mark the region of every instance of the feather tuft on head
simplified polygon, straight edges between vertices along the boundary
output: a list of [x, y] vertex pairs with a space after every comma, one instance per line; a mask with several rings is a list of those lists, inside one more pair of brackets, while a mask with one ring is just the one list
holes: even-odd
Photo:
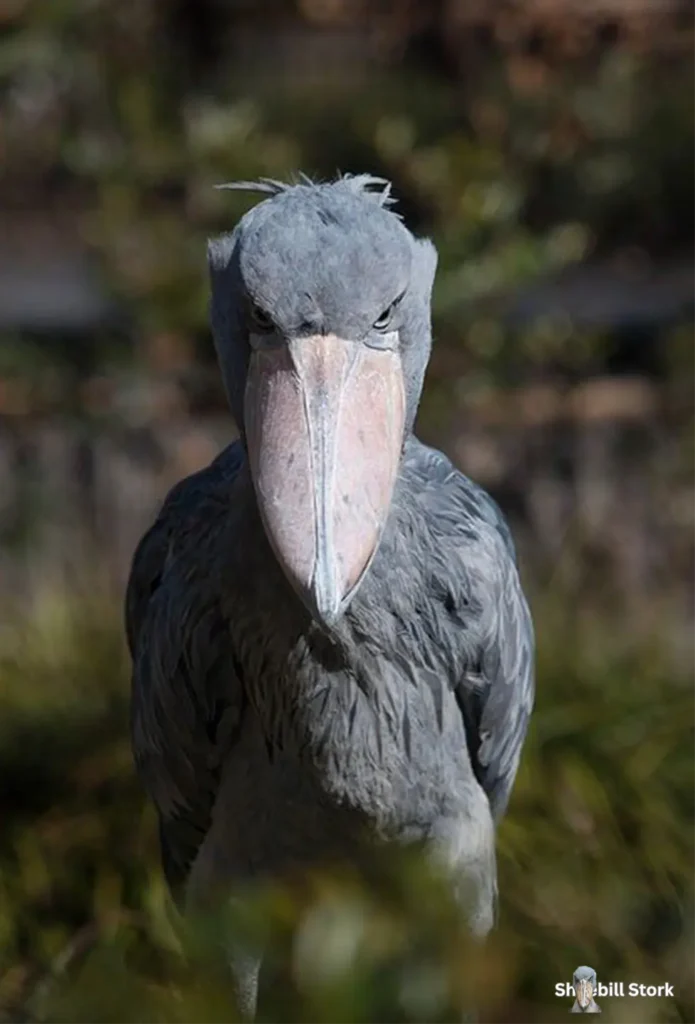
[[276, 196], [298, 188], [344, 188], [357, 195], [364, 195], [398, 216], [391, 208], [397, 202], [391, 193], [392, 185], [387, 179], [367, 173], [355, 174], [348, 173], [340, 175], [333, 181], [329, 182], [316, 181], [300, 171], [295, 181], [285, 182], [270, 178], [263, 177], [256, 181], [239, 181], [220, 184], [214, 187], [219, 190], [233, 190], [254, 192], [270, 196]]

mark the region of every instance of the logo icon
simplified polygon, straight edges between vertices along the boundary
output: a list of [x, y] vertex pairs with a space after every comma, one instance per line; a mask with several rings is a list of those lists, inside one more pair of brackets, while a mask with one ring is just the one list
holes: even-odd
[[594, 995], [597, 991], [597, 977], [594, 969], [587, 966], [580, 966], [574, 972], [572, 984], [576, 998], [571, 1010], [572, 1013], [600, 1013], [601, 1009], [594, 999]]

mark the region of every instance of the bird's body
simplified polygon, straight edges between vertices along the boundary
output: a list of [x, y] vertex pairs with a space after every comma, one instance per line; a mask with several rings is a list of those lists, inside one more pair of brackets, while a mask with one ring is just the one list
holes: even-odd
[[244, 440], [227, 448], [210, 467], [177, 485], [136, 553], [127, 598], [128, 633], [134, 664], [133, 743], [142, 777], [159, 810], [165, 868], [172, 884], [187, 883], [188, 900], [203, 901], [252, 879], [272, 877], [359, 850], [370, 843], [422, 841], [447, 864], [474, 933], [485, 934], [492, 925], [496, 887], [494, 827], [505, 807], [516, 771], [533, 699], [533, 637], [528, 609], [521, 590], [509, 531], [495, 503], [438, 452], [422, 445], [406, 429], [379, 538], [357, 588], [339, 613], [322, 614], [300, 597], [277, 553], [285, 535], [269, 528], [265, 489], [258, 490]]

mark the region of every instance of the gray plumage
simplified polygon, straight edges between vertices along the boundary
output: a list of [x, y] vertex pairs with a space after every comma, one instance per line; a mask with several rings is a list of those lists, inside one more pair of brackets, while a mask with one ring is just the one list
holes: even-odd
[[593, 968], [586, 966], [580, 966], [574, 971], [572, 982], [576, 997], [570, 1013], [600, 1013], [601, 1009], [594, 999], [594, 995], [597, 991], [597, 975]]
[[[389, 191], [370, 191], [382, 181], [361, 175], [328, 184], [266, 182], [257, 187], [270, 197], [250, 210], [233, 233], [210, 244], [213, 333], [229, 399], [243, 435], [207, 468], [176, 485], [135, 555], [127, 593], [127, 633], [133, 660], [132, 729], [137, 768], [159, 811], [164, 868], [174, 891], [186, 891], [189, 903], [211, 899], [213, 892], [359, 849], [363, 835], [400, 843], [421, 840], [447, 865], [474, 932], [483, 935], [492, 927], [496, 889], [494, 826], [506, 809], [533, 703], [533, 632], [516, 565], [511, 535], [495, 502], [438, 452], [421, 444], [411, 433], [430, 349], [430, 292], [437, 258], [430, 242], [415, 239], [389, 208]], [[268, 535], [247, 453], [244, 398], [252, 353], [249, 302], [265, 311], [283, 339], [334, 333], [378, 349], [380, 342], [372, 325], [397, 295], [389, 331], [396, 332], [404, 380], [405, 412], [400, 463], [375, 553], [336, 621], [321, 621], [289, 582]], [[239, 953], [234, 962], [242, 1004], [253, 1013], [257, 964]]]

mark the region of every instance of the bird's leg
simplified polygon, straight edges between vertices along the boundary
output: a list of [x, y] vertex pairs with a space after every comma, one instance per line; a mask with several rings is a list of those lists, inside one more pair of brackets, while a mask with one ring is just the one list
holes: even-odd
[[187, 913], [195, 915], [213, 914], [213, 918], [221, 912], [224, 918], [221, 935], [217, 928], [212, 928], [211, 937], [214, 948], [209, 953], [216, 958], [221, 956], [225, 965], [225, 969], [229, 968], [237, 1006], [243, 1020], [253, 1021], [256, 1015], [259, 977], [262, 955], [260, 951], [247, 945], [241, 938], [233, 937], [234, 930], [232, 922], [238, 910], [237, 898], [227, 893], [220, 898], [220, 891], [214, 881], [223, 874], [216, 855], [218, 847], [213, 843], [214, 833], [211, 828], [193, 865], [189, 879], [186, 903]]
[[262, 956], [237, 948], [230, 951], [230, 964], [238, 1009], [244, 1021], [254, 1021], [257, 1009], [259, 978]]
[[[474, 939], [482, 943], [495, 923], [497, 892], [494, 827], [486, 799], [469, 803], [465, 816], [440, 820], [431, 835], [430, 851], [436, 865], [443, 868], [451, 880], [454, 895]], [[474, 1004], [465, 1008], [461, 1018], [462, 1024], [473, 1024], [478, 1018]]]
[[487, 800], [482, 791], [472, 793], [465, 812], [459, 816], [440, 819], [430, 832], [430, 853], [435, 864], [444, 869], [451, 879], [457, 902], [465, 916], [470, 930], [474, 937], [484, 939], [495, 923], [497, 893], [495, 843], [494, 827]]

